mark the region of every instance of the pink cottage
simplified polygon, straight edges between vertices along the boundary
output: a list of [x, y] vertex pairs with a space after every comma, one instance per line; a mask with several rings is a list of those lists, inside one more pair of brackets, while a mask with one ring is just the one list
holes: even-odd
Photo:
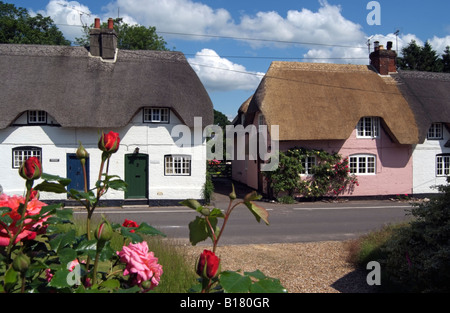
[[[358, 176], [359, 186], [351, 193], [344, 196], [383, 196], [412, 193], [412, 145], [418, 143], [418, 130], [413, 112], [397, 87], [396, 82], [386, 73], [381, 74], [388, 66], [390, 59], [395, 57], [395, 52], [391, 50], [384, 50], [379, 53], [372, 53], [372, 66], [358, 65], [318, 64], [291, 62], [273, 62], [254, 95], [240, 106], [234, 125], [267, 125], [270, 132], [272, 125], [279, 125], [279, 149], [283, 151], [296, 147], [334, 152], [349, 158], [351, 172]], [[267, 195], [268, 188], [260, 171], [262, 160], [246, 160], [233, 160], [232, 179], [245, 184]], [[316, 161], [312, 159], [305, 163]]]

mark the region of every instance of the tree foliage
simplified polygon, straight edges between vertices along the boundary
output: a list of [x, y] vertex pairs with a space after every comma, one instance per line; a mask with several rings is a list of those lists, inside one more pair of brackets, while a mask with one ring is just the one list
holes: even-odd
[[61, 31], [59, 30], [50, 17], [45, 17], [40, 14], [35, 16], [31, 16], [26, 9], [0, 1], [0, 43], [19, 44], [30, 44], [53, 45], [70, 45], [70, 41], [65, 39]]
[[426, 42], [424, 46], [422, 47], [417, 44], [413, 39], [407, 46], [402, 49], [403, 57], [398, 57], [398, 65], [400, 69], [405, 70], [411, 70], [433, 72], [450, 72], [450, 47], [447, 46], [441, 57], [435, 50], [433, 50], [430, 42]]
[[[156, 33], [156, 27], [147, 27], [140, 25], [131, 25], [124, 23], [121, 18], [114, 19], [114, 28], [117, 34], [118, 38], [117, 44], [119, 49], [132, 50], [152, 50], [165, 51], [170, 50], [166, 47], [167, 43], [163, 38]], [[93, 24], [90, 26], [84, 26], [84, 36], [75, 39], [75, 44], [87, 46], [89, 45], [89, 33], [91, 28], [93, 28]], [[105, 28], [108, 26], [104, 22], [101, 27]]]

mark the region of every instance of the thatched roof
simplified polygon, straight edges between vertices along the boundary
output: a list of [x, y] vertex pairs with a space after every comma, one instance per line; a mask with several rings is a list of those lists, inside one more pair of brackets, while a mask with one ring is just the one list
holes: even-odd
[[261, 111], [268, 125], [280, 125], [279, 130], [280, 140], [346, 140], [351, 134], [361, 117], [368, 116], [376, 116], [381, 117], [383, 126], [395, 142], [403, 144], [413, 144], [418, 142], [418, 132], [413, 113], [395, 83], [382, 78], [367, 66], [359, 65], [319, 64], [292, 62], [273, 62], [260, 84], [248, 106], [246, 117], [246, 121], [250, 121], [256, 112]]
[[450, 124], [450, 74], [446, 73], [438, 73], [411, 71], [400, 71], [392, 76], [397, 80], [398, 86], [405, 98], [409, 103], [415, 115], [419, 129], [419, 142], [423, 143], [427, 135], [427, 133], [432, 123], [443, 123]]
[[213, 124], [213, 105], [204, 87], [182, 53], [162, 51], [134, 51], [118, 50], [116, 62], [104, 62], [97, 57], [91, 57], [85, 47], [18, 45], [1, 44], [0, 49], [0, 106], [2, 113], [0, 117], [0, 129], [7, 127], [26, 110], [44, 110], [54, 118], [62, 127], [89, 127], [100, 128], [125, 126], [142, 107], [170, 107], [186, 125], [193, 127], [195, 116], [202, 117], [203, 125]]

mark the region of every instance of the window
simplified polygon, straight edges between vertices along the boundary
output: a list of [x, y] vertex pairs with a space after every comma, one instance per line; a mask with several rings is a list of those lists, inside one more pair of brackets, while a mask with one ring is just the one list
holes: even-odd
[[445, 154], [447, 155], [437, 155], [436, 160], [436, 176], [446, 176], [450, 174], [450, 154]]
[[31, 147], [21, 147], [13, 148], [13, 162], [12, 167], [15, 168], [20, 168], [21, 165], [30, 157], [37, 157], [42, 163], [42, 149], [38, 147], [33, 147], [29, 146]]
[[305, 174], [310, 175], [314, 174], [314, 168], [316, 165], [316, 157], [314, 156], [308, 156], [310, 157], [305, 157], [301, 162], [303, 169], [301, 173], [301, 174]]
[[28, 123], [31, 124], [46, 124], [47, 122], [47, 114], [45, 111], [33, 110], [32, 111], [28, 111]]
[[191, 157], [186, 155], [166, 155], [165, 158], [165, 175], [188, 176], [191, 174]]
[[428, 131], [427, 138], [428, 139], [434, 140], [443, 139], [443, 124], [441, 123], [433, 123], [429, 129]]
[[357, 125], [357, 138], [378, 138], [379, 136], [379, 118], [377, 117], [365, 117], [361, 118]]
[[375, 174], [376, 172], [376, 157], [372, 155], [353, 155], [355, 156], [350, 156], [350, 172], [353, 174]]
[[143, 114], [143, 118], [144, 122], [149, 123], [169, 123], [169, 109], [167, 108], [145, 108]]

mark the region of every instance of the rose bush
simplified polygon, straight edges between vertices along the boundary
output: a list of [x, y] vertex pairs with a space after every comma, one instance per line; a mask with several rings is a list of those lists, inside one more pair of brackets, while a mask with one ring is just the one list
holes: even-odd
[[[194, 245], [209, 238], [212, 240], [213, 246], [212, 251], [205, 249], [201, 254], [197, 262], [196, 268], [196, 272], [199, 276], [199, 283], [191, 288], [191, 291], [198, 292], [207, 293], [212, 291], [217, 292], [226, 292], [230, 293], [235, 292], [256, 292], [283, 293], [287, 292], [278, 279], [268, 277], [258, 270], [253, 272], [244, 272], [243, 275], [235, 271], [220, 271], [220, 259], [216, 252], [220, 238], [222, 236], [231, 214], [235, 208], [242, 204], [246, 206], [254, 216], [258, 222], [263, 221], [269, 226], [268, 214], [267, 210], [253, 202], [261, 198], [256, 192], [252, 192], [246, 195], [243, 200], [235, 202], [237, 197], [233, 185], [232, 191], [229, 195], [229, 204], [227, 209], [224, 214], [219, 208], [210, 208], [203, 206], [197, 201], [193, 199], [188, 199], [180, 203], [194, 210], [200, 214], [189, 225], [189, 236], [191, 244]], [[224, 219], [220, 228], [218, 223], [219, 219]]]
[[[85, 162], [89, 155], [80, 142], [76, 154], [82, 164], [85, 181], [84, 191], [71, 189], [67, 190], [70, 180], [65, 178], [44, 173], [39, 158], [29, 157], [19, 169], [19, 175], [25, 179], [25, 197], [0, 194], [0, 292], [117, 292], [125, 290], [129, 292], [146, 292], [157, 286], [162, 274], [162, 267], [143, 239], [142, 235], [155, 235], [164, 236], [164, 234], [145, 223], [138, 224], [132, 221], [126, 220], [123, 225], [110, 223], [105, 218], [93, 232], [91, 226], [92, 216], [102, 196], [110, 189], [126, 191], [126, 183], [117, 176], [108, 174], [110, 158], [119, 149], [120, 139], [117, 133], [111, 132], [101, 135], [98, 146], [103, 152], [97, 181], [94, 188], [88, 190], [87, 185]], [[60, 204], [48, 205], [42, 202], [38, 198], [41, 191], [67, 194], [86, 208], [86, 232], [78, 235], [74, 228], [63, 228], [65, 224], [72, 224], [72, 210], [65, 208]], [[113, 237], [124, 244], [117, 252], [112, 246], [111, 241]], [[38, 179], [43, 179], [40, 183], [34, 186]]]

